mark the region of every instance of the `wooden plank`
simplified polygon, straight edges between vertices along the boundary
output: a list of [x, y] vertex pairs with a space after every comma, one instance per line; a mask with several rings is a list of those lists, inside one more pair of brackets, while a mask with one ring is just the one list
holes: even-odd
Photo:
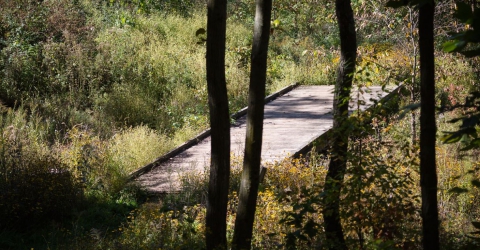
[[[210, 128], [203, 131], [192, 139], [179, 146], [178, 147], [154, 160], [153, 162], [146, 165], [134, 171], [129, 175], [129, 179], [132, 180], [141, 175], [149, 171], [159, 165], [189, 148], [197, 144], [209, 136], [211, 132]], [[288, 86], [270, 95], [265, 98], [265, 103], [268, 103], [272, 101], [290, 91], [300, 85], [297, 83], [293, 84]], [[231, 115], [231, 118], [235, 120], [246, 114], [248, 106]]]
[[[333, 86], [300, 86], [265, 105], [263, 144], [262, 149], [262, 162], [280, 160], [289, 155], [297, 155], [301, 152], [306, 152], [313, 144], [318, 143], [317, 139], [330, 130], [332, 124]], [[209, 167], [210, 155], [210, 137], [207, 136], [189, 147], [163, 157], [139, 171], [133, 173], [132, 178], [149, 191], [154, 193], [175, 192], [180, 190], [179, 176], [190, 171], [204, 172]], [[245, 116], [240, 116], [231, 127], [231, 146], [232, 154], [243, 156], [246, 125]], [[366, 103], [359, 108], [364, 110], [373, 103], [370, 98], [378, 100], [386, 94], [380, 87], [372, 87], [370, 93], [365, 93], [360, 96], [356, 93], [353, 94], [352, 110], [357, 96]]]
[[[312, 140], [302, 147], [303, 148], [298, 149], [296, 153], [292, 155], [293, 158], [297, 158], [301, 156], [301, 155], [305, 155], [311, 151], [314, 146], [317, 153], [325, 153], [329, 147], [331, 135], [333, 131], [332, 132], [331, 128]], [[378, 100], [378, 103], [374, 103], [365, 110], [372, 111], [379, 103], [384, 105], [392, 100], [392, 98], [396, 96], [404, 90], [404, 85], [401, 85], [396, 88], [388, 93], [387, 95], [383, 94], [385, 96], [377, 96], [377, 98], [371, 94], [368, 95], [368, 99], [369, 101], [372, 97], [374, 100]], [[369, 122], [371, 121], [366, 121]]]

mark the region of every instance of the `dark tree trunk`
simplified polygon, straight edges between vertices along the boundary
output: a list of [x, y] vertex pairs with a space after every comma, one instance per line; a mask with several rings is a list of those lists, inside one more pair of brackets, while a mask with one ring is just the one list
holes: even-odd
[[435, 82], [434, 59], [434, 1], [430, 0], [422, 5], [419, 10], [419, 37], [420, 59], [421, 95], [420, 134], [420, 180], [422, 199], [423, 240], [423, 248], [430, 250], [439, 249], [439, 229], [437, 201], [437, 185], [436, 162], [436, 154], [435, 150], [436, 138], [435, 107]]
[[211, 155], [210, 174], [207, 203], [206, 226], [206, 243], [207, 249], [226, 249], [227, 245], [226, 238], [226, 219], [229, 183], [230, 167], [230, 122], [226, 84], [225, 71], [226, 14], [227, 10], [227, 0], [208, 0], [208, 7], [206, 65], [209, 102], [211, 134]]
[[340, 194], [346, 168], [348, 144], [348, 106], [352, 84], [353, 76], [355, 70], [356, 54], [357, 45], [354, 18], [350, 0], [336, 0], [336, 14], [340, 32], [341, 50], [341, 55], [340, 62], [337, 73], [337, 78], [335, 87], [334, 110], [334, 117], [333, 126], [334, 130], [331, 159], [326, 177], [324, 190], [326, 195], [323, 200], [324, 205], [323, 212], [324, 223], [326, 236], [328, 243], [327, 247], [331, 249], [347, 249], [341, 224], [339, 208]]
[[239, 204], [237, 210], [233, 241], [233, 249], [251, 249], [251, 244], [252, 232], [255, 215], [257, 196], [258, 192], [262, 142], [265, 95], [268, 45], [269, 41], [272, 0], [256, 0], [256, 9], [254, 33], [251, 61], [251, 67], [249, 93], [247, 116], [247, 124], [245, 150], [241, 183], [239, 195]]

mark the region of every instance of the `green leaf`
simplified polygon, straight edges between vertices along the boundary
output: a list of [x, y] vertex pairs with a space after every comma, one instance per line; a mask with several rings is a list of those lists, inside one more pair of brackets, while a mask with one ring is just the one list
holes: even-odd
[[460, 134], [456, 133], [450, 133], [452, 134], [448, 134], [440, 138], [441, 141], [446, 144], [455, 143], [459, 141], [463, 137]]
[[[467, 146], [461, 149], [461, 151], [465, 151], [473, 149], [477, 149], [480, 148], [480, 138], [475, 138], [477, 139], [472, 140]], [[465, 134], [464, 136], [466, 136]]]
[[280, 26], [281, 22], [279, 19], [277, 19], [273, 21], [273, 25], [275, 28], [279, 26]]
[[457, 187], [455, 187], [449, 190], [450, 193], [454, 193], [458, 194], [467, 193], [468, 191], [468, 189]]
[[206, 34], [206, 30], [204, 28], [200, 28], [196, 31], [195, 35], [198, 37], [200, 35]]
[[443, 44], [443, 50], [446, 52], [451, 52], [455, 51], [456, 47], [456, 41], [454, 40], [450, 41], [448, 41]]
[[465, 47], [466, 45], [466, 41], [462, 40], [451, 40], [453, 41], [448, 41], [443, 44], [443, 50], [446, 52], [454, 52], [459, 51]]

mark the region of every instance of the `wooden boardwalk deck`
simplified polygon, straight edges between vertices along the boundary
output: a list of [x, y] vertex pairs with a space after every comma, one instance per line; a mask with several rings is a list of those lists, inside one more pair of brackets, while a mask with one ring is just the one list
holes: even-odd
[[[332, 127], [333, 86], [300, 86], [269, 103], [265, 107], [262, 155], [262, 162], [280, 160], [289, 155], [293, 155]], [[136, 176], [135, 180], [150, 192], [158, 193], [179, 191], [179, 175], [188, 171], [197, 171], [202, 172], [209, 167], [210, 153], [210, 137], [206, 137], [197, 144], [156, 165], [149, 170]], [[231, 151], [237, 155], [243, 155], [246, 129], [246, 120], [244, 116], [239, 118], [231, 128]], [[365, 102], [361, 107], [362, 111], [372, 104], [372, 100], [379, 100], [387, 94], [378, 87], [372, 87], [359, 98]], [[351, 106], [351, 111], [357, 108], [356, 102], [357, 92], [352, 93], [353, 100]]]

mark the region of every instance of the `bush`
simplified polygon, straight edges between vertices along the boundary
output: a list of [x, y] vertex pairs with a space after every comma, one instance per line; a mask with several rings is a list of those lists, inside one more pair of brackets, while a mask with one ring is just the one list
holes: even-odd
[[25, 230], [45, 226], [42, 224], [54, 221], [61, 221], [71, 217], [75, 208], [83, 201], [83, 191], [79, 181], [72, 174], [67, 167], [46, 151], [39, 141], [31, 127], [34, 123], [25, 121], [25, 117], [16, 115], [10, 112], [3, 116], [0, 139], [0, 230]]
[[80, 183], [71, 175], [65, 167], [60, 164], [57, 160], [49, 158], [43, 159], [29, 160], [22, 156], [22, 162], [20, 166], [2, 166], [2, 168], [7, 168], [7, 174], [2, 174], [0, 198], [0, 210], [1, 230], [26, 230], [43, 226], [53, 221], [61, 222], [70, 218], [73, 214], [74, 210], [82, 201], [83, 195]]

